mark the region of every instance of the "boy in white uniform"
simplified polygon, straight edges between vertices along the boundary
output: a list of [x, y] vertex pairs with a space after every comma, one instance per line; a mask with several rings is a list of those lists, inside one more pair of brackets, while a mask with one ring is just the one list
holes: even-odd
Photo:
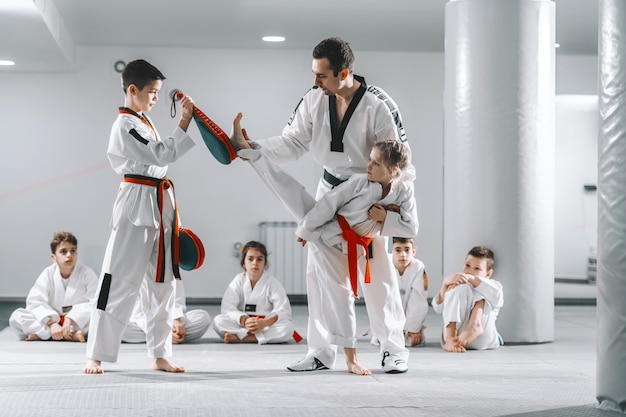
[[[365, 174], [371, 148], [377, 140], [391, 138], [407, 142], [399, 110], [391, 97], [378, 87], [367, 85], [364, 78], [353, 74], [354, 56], [348, 43], [338, 38], [330, 38], [322, 41], [314, 48], [312, 69], [315, 76], [315, 85], [299, 102], [282, 134], [259, 142], [263, 155], [276, 164], [298, 159], [307, 152], [312, 152], [316, 162], [324, 167], [324, 174], [318, 185], [316, 199], [320, 199], [323, 195], [355, 173]], [[403, 328], [404, 320], [395, 274], [388, 276], [382, 276], [362, 290], [373, 329], [381, 341], [382, 366], [385, 371], [391, 373], [406, 372], [409, 353], [404, 344]], [[307, 339], [308, 351], [304, 359], [287, 368], [294, 371], [311, 371], [334, 367], [336, 359], [336, 347], [329, 342], [326, 337], [328, 327], [321, 302], [324, 291], [315, 275], [318, 259], [318, 249], [312, 244], [309, 248], [307, 271], [307, 293], [309, 316]], [[386, 270], [388, 265], [386, 237], [375, 237], [373, 243], [373, 256], [370, 263], [372, 270]], [[236, 151], [247, 147], [242, 135], [232, 135], [231, 140]], [[292, 193], [301, 193], [302, 187], [295, 187]], [[408, 171], [414, 172], [412, 165]]]
[[464, 352], [468, 349], [482, 350], [487, 349], [495, 349], [503, 344], [502, 340], [496, 329], [496, 322], [499, 311], [503, 304], [503, 291], [501, 283], [492, 279], [494, 259], [494, 254], [490, 249], [483, 246], [476, 246], [469, 251], [465, 261], [463, 272], [450, 275], [444, 278], [440, 291], [433, 299], [431, 303], [435, 311], [443, 316], [443, 323], [444, 327], [441, 337], [441, 347], [448, 352]]
[[92, 269], [78, 262], [77, 245], [77, 238], [69, 232], [56, 232], [50, 244], [52, 264], [42, 272], [29, 292], [26, 299], [26, 308], [18, 308], [10, 316], [9, 325], [17, 334], [19, 338], [29, 341], [38, 340], [61, 340], [85, 342], [85, 337], [88, 332], [89, 321], [93, 307], [92, 302], [96, 289], [98, 278]]
[[245, 244], [242, 250], [241, 266], [245, 271], [238, 274], [231, 282], [224, 293], [221, 303], [221, 313], [214, 318], [213, 326], [215, 330], [226, 343], [256, 343], [260, 344], [288, 342], [294, 335], [295, 325], [292, 318], [291, 306], [285, 290], [281, 283], [266, 271], [267, 261], [267, 249], [261, 242], [251, 241]]
[[[182, 280], [176, 279], [174, 310], [172, 314], [173, 318], [172, 331], [172, 344], [182, 344], [186, 341], [196, 340], [202, 337], [211, 325], [211, 318], [209, 313], [202, 309], [196, 309], [187, 311], [185, 291]], [[141, 305], [142, 301], [147, 299], [148, 287], [144, 280], [141, 286], [140, 291], [140, 295], [136, 302], [129, 322], [125, 329], [122, 341], [128, 343], [146, 343], [146, 327], [147, 329], [146, 317], [142, 310], [146, 309]]]
[[168, 163], [174, 162], [196, 145], [186, 132], [193, 115], [193, 101], [185, 95], [180, 102], [182, 110], [178, 126], [169, 138], [161, 138], [146, 114], [155, 105], [165, 77], [159, 70], [144, 60], [136, 60], [127, 64], [122, 74], [122, 85], [125, 96], [125, 103], [112, 127], [107, 154], [112, 167], [116, 173], [124, 176], [114, 204], [111, 222], [112, 230], [105, 254], [96, 297], [97, 303], [92, 315], [87, 346], [87, 362], [83, 370], [87, 374], [102, 374], [101, 361], [116, 362], [125, 326], [128, 322], [142, 282], [146, 281], [148, 300], [142, 304], [151, 307], [144, 311], [147, 320], [146, 339], [149, 357], [153, 358], [153, 369], [171, 372], [184, 372], [184, 368], [172, 364], [167, 358], [172, 355], [172, 311], [174, 307], [174, 277], [178, 275], [177, 254], [175, 250], [177, 244], [178, 214], [172, 183], [166, 176]]
[[427, 298], [428, 284], [428, 277], [423, 262], [415, 257], [416, 251], [413, 238], [394, 237], [391, 257], [398, 276], [399, 287], [406, 319], [405, 328], [404, 326], [406, 346], [425, 346], [425, 340], [423, 331], [426, 327], [424, 325], [428, 311], [428, 302]]

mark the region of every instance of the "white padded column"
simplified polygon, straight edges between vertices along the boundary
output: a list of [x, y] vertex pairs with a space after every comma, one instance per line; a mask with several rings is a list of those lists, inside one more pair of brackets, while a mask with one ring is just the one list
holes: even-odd
[[554, 336], [554, 211], [555, 28], [555, 3], [547, 0], [453, 0], [446, 4], [445, 16], [444, 177], [444, 275], [461, 270], [465, 256], [473, 245], [486, 245], [495, 252], [496, 260], [493, 277], [503, 283], [505, 300], [497, 322], [498, 329], [506, 342], [527, 342], [532, 343], [552, 341]]
[[626, 413], [626, 43], [626, 3], [622, 0], [600, 0], [599, 6], [599, 101], [598, 180], [598, 208], [597, 335], [596, 395], [600, 408]]

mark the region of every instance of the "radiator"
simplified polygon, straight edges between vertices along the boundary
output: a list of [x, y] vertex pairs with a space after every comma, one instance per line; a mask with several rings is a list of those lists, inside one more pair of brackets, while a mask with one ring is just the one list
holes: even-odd
[[296, 222], [273, 222], [266, 221], [259, 223], [260, 235], [260, 241], [265, 244], [268, 251], [268, 271], [282, 283], [288, 295], [306, 295], [306, 282], [305, 278], [306, 270], [307, 254], [308, 250], [296, 241], [295, 231], [297, 226]]

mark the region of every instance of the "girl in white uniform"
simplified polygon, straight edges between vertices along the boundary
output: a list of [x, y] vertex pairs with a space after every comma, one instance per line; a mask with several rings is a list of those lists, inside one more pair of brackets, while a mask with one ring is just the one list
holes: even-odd
[[26, 299], [26, 308], [18, 308], [10, 316], [9, 325], [17, 334], [20, 339], [31, 340], [67, 340], [84, 342], [88, 329], [98, 278], [94, 271], [77, 260], [77, 241], [73, 234], [66, 232], [56, 232], [51, 243], [53, 264], [43, 270], [30, 290]]
[[153, 368], [170, 372], [183, 372], [184, 368], [173, 365], [167, 358], [172, 355], [171, 339], [172, 315], [174, 304], [174, 276], [177, 272], [173, 259], [172, 236], [179, 224], [172, 182], [166, 178], [167, 164], [175, 161], [196, 145], [185, 132], [192, 118], [193, 101], [186, 96], [181, 99], [182, 114], [178, 126], [170, 137], [161, 138], [145, 113], [155, 106], [164, 77], [160, 71], [144, 60], [129, 62], [122, 74], [125, 103], [112, 127], [107, 154], [112, 167], [116, 173], [124, 176], [114, 204], [111, 225], [112, 230], [105, 254], [97, 292], [97, 303], [91, 318], [87, 350], [87, 362], [83, 372], [91, 374], [102, 373], [101, 361], [116, 362], [123, 333], [130, 316], [143, 280], [148, 286], [146, 305], [149, 309], [143, 311], [147, 319], [146, 338], [149, 357], [153, 358]]
[[255, 343], [262, 344], [287, 342], [294, 336], [294, 325], [291, 308], [285, 289], [277, 279], [266, 272], [267, 262], [267, 249], [261, 242], [251, 241], [243, 245], [241, 265], [244, 270], [233, 279], [225, 291], [221, 304], [221, 313], [214, 318], [213, 325], [214, 329], [226, 343]]

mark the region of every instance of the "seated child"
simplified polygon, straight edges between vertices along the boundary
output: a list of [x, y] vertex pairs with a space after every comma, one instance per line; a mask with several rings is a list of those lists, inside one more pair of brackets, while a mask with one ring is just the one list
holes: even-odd
[[441, 345], [447, 352], [464, 352], [468, 349], [480, 350], [497, 348], [502, 344], [502, 340], [496, 329], [496, 320], [500, 309], [503, 305], [503, 290], [500, 282], [490, 279], [493, 273], [494, 255], [491, 250], [483, 246], [476, 246], [470, 250], [466, 258], [463, 272], [450, 275], [444, 278], [440, 291], [433, 299], [431, 303], [436, 313], [443, 315], [443, 323], [444, 327], [441, 338]]
[[[177, 279], [176, 282], [172, 330], [172, 344], [180, 344], [201, 338], [206, 332], [210, 326], [211, 318], [208, 312], [202, 309], [198, 309], [187, 311], [186, 306], [186, 298], [184, 288], [182, 281]], [[139, 290], [140, 294], [133, 309], [130, 320], [123, 334], [122, 341], [126, 343], [146, 343], [146, 316], [140, 304], [148, 299], [148, 289], [145, 280]]]
[[77, 261], [77, 238], [69, 232], [56, 232], [50, 244], [52, 253], [51, 258], [53, 263], [42, 271], [26, 297], [26, 308], [18, 308], [11, 315], [9, 321], [10, 327], [17, 332], [19, 338], [27, 341], [42, 340], [60, 340], [84, 342], [88, 331], [90, 317], [93, 307], [91, 302], [95, 294], [98, 278], [94, 271]]
[[397, 272], [400, 292], [403, 308], [406, 318], [404, 329], [406, 344], [408, 346], [425, 346], [425, 340], [423, 331], [426, 327], [424, 324], [428, 311], [428, 302], [427, 298], [428, 282], [428, 277], [423, 262], [414, 257], [416, 253], [416, 249], [413, 238], [393, 237], [392, 261]]
[[225, 291], [221, 304], [221, 313], [214, 318], [213, 325], [214, 329], [223, 339], [225, 343], [256, 343], [260, 344], [275, 343], [283, 343], [294, 337], [294, 325], [290, 303], [283, 286], [277, 279], [266, 272], [267, 262], [267, 249], [261, 242], [251, 241], [245, 244], [242, 250], [241, 265], [244, 271], [235, 276]]

